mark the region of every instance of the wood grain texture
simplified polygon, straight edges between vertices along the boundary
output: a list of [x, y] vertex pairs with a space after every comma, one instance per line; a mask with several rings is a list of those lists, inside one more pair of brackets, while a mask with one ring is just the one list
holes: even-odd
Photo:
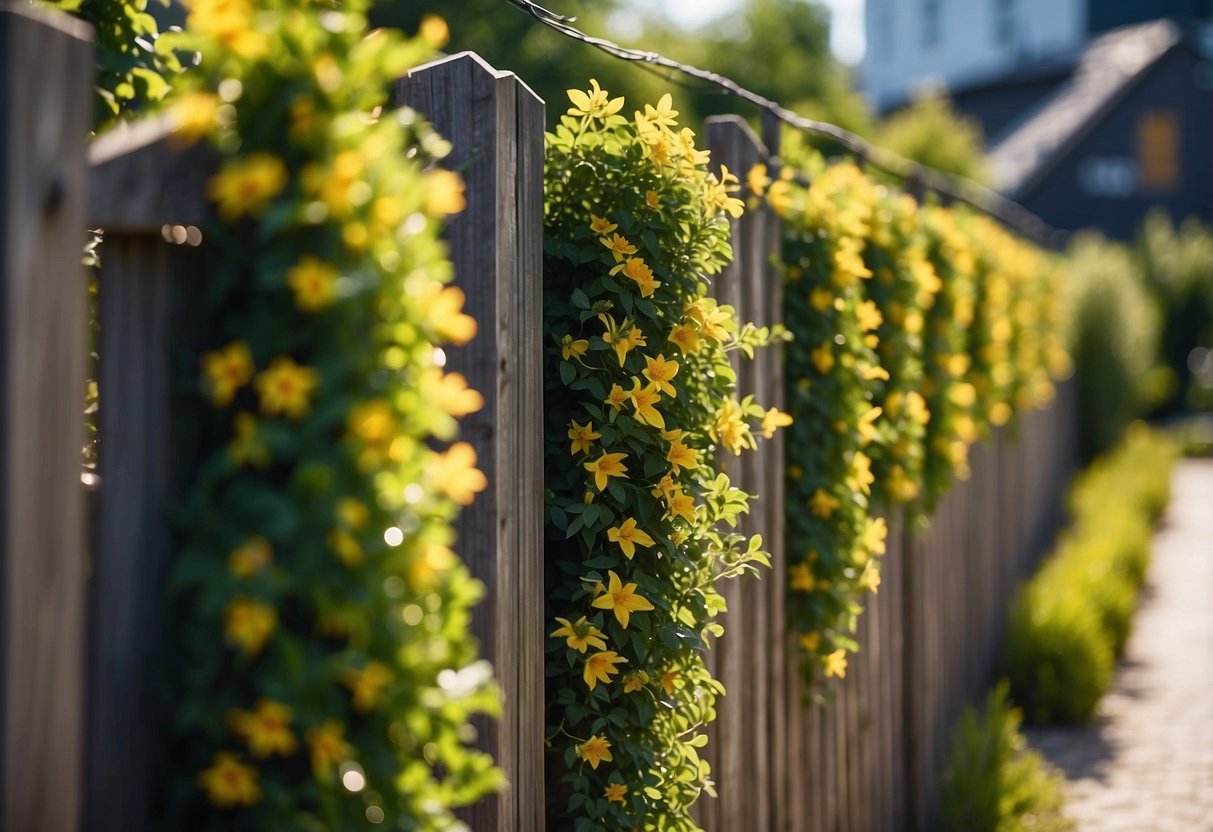
[[36, 11], [29, 3], [0, 2], [0, 283], [0, 700], [0, 829], [51, 832], [76, 830], [80, 817], [83, 734], [85, 581], [86, 577], [84, 491], [80, 480], [86, 346], [85, 273], [81, 262], [86, 194], [85, 156], [92, 104], [92, 46], [89, 28], [62, 15]]
[[398, 85], [398, 101], [424, 114], [455, 149], [445, 163], [462, 174], [467, 186], [467, 209], [451, 220], [446, 233], [455, 270], [455, 282], [467, 293], [466, 311], [478, 320], [480, 333], [468, 346], [450, 350], [448, 368], [461, 372], [485, 397], [485, 408], [462, 421], [462, 436], [473, 444], [490, 485], [456, 523], [458, 548], [473, 575], [483, 581], [488, 593], [473, 613], [473, 629], [484, 657], [493, 663], [506, 702], [500, 721], [478, 720], [479, 745], [493, 754], [510, 785], [498, 796], [478, 802], [461, 816], [477, 832], [543, 829], [544, 800], [543, 763], [542, 443], [541, 310], [543, 103], [512, 73], [498, 72], [471, 53], [464, 53], [413, 70]]
[[174, 407], [174, 380], [180, 373], [173, 356], [198, 330], [191, 322], [205, 272], [205, 249], [165, 243], [157, 221], [140, 233], [106, 234], [98, 279], [101, 327], [99, 384], [105, 395], [100, 414], [99, 468], [102, 478], [95, 519], [89, 617], [89, 691], [85, 829], [97, 832], [145, 829], [156, 798], [156, 774], [164, 759], [164, 739], [168, 734], [162, 702], [153, 697], [154, 661], [159, 654], [164, 581], [175, 546], [167, 524], [167, 508], [187, 487], [197, 450], [180, 433]]

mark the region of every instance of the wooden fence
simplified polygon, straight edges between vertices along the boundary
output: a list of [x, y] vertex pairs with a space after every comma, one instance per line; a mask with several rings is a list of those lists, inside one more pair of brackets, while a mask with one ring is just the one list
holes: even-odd
[[[4, 830], [142, 830], [154, 813], [162, 718], [144, 697], [157, 639], [156, 601], [174, 547], [165, 512], [190, 474], [195, 449], [172, 410], [177, 348], [192, 338], [191, 299], [205, 278], [207, 251], [198, 229], [210, 216], [201, 190], [215, 159], [203, 146], [182, 152], [166, 140], [166, 125], [154, 121], [98, 141], [85, 153], [91, 53], [85, 32], [0, 0], [0, 287], [0, 442], [0, 526], [3, 602], [0, 606], [0, 812]], [[784, 447], [768, 441], [731, 471], [745, 490], [762, 494], [746, 524], [765, 535], [775, 563], [763, 580], [742, 580], [727, 588], [726, 634], [711, 652], [712, 667], [727, 687], [709, 748], [720, 798], [702, 801], [699, 818], [713, 831], [856, 832], [924, 829], [947, 730], [961, 707], [988, 686], [1009, 597], [1053, 529], [1072, 459], [1074, 402], [1067, 388], [1054, 408], [1027, 416], [1016, 442], [1004, 431], [991, 446], [974, 449], [973, 476], [946, 499], [928, 529], [910, 529], [892, 513], [883, 582], [860, 622], [860, 651], [832, 706], [806, 708], [784, 619], [783, 502]], [[481, 333], [470, 346], [451, 352], [450, 363], [485, 395], [486, 409], [463, 423], [491, 484], [459, 521], [460, 553], [489, 589], [472, 625], [505, 691], [504, 719], [479, 725], [479, 743], [495, 755], [511, 784], [463, 815], [476, 832], [544, 829], [541, 417], [542, 103], [517, 79], [465, 53], [414, 71], [399, 84], [400, 101], [425, 112], [456, 148], [452, 160], [468, 182], [468, 209], [450, 225], [451, 256]], [[87, 531], [79, 464], [85, 278], [76, 243], [86, 225], [107, 228], [101, 270], [101, 486]], [[736, 262], [717, 284], [718, 296], [758, 323], [779, 321], [782, 299], [770, 263], [778, 238], [775, 218], [760, 208], [735, 224]], [[764, 148], [740, 119], [725, 116], [708, 123], [713, 158], [741, 171], [760, 158]], [[740, 373], [742, 389], [778, 406], [782, 396], [781, 362], [770, 350]]]

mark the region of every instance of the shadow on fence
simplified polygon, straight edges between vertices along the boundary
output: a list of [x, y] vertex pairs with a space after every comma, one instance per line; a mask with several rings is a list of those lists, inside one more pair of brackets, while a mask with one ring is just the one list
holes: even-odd
[[[190, 471], [191, 446], [172, 410], [176, 347], [199, 324], [193, 293], [205, 277], [206, 248], [195, 232], [209, 214], [200, 192], [215, 160], [203, 147], [184, 152], [167, 141], [164, 123], [149, 123], [94, 143], [85, 177], [91, 53], [86, 34], [20, 5], [0, 4], [0, 255], [3, 442], [0, 516], [3, 616], [0, 802], [5, 830], [142, 830], [150, 822], [161, 733], [146, 692], [157, 640], [160, 585], [173, 549], [165, 511]], [[743, 580], [727, 588], [726, 633], [710, 654], [713, 670], [727, 688], [709, 748], [720, 798], [704, 800], [699, 813], [705, 829], [804, 832], [919, 830], [925, 826], [947, 730], [964, 704], [988, 686], [1010, 596], [1055, 526], [1072, 461], [1073, 389], [1066, 385], [1053, 408], [1026, 416], [1017, 443], [1004, 431], [990, 446], [973, 449], [972, 478], [947, 497], [928, 529], [911, 529], [893, 512], [882, 586], [860, 621], [859, 652], [831, 707], [806, 707], [783, 610], [783, 454], [781, 441], [768, 442], [730, 473], [745, 491], [762, 494], [746, 524], [766, 537], [775, 565], [763, 581]], [[542, 427], [541, 318], [543, 104], [517, 78], [465, 53], [413, 71], [399, 86], [400, 101], [423, 111], [452, 143], [469, 191], [468, 210], [450, 225], [451, 259], [482, 333], [450, 360], [485, 395], [486, 409], [463, 424], [492, 484], [460, 520], [460, 552], [489, 591], [472, 625], [505, 690], [504, 719], [478, 726], [481, 746], [493, 752], [511, 782], [506, 792], [464, 813], [475, 831], [543, 829]], [[78, 253], [84, 227], [106, 227], [101, 269], [101, 488], [87, 552], [83, 489], [79, 480], [85, 277]], [[719, 282], [718, 296], [761, 325], [781, 319], [782, 296], [770, 262], [779, 242], [776, 219], [760, 208], [735, 224], [735, 263]], [[745, 171], [764, 151], [741, 119], [722, 116], [707, 126], [714, 160]], [[784, 379], [773, 349], [740, 373], [741, 392], [780, 406]]]

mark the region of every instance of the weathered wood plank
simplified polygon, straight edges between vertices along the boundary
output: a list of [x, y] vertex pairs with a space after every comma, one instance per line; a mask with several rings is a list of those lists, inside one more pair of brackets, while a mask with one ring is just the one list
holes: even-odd
[[543, 746], [542, 579], [542, 419], [541, 336], [541, 308], [543, 104], [513, 73], [498, 72], [471, 53], [462, 53], [413, 70], [398, 85], [399, 102], [423, 113], [455, 148], [447, 163], [462, 173], [467, 185], [467, 209], [450, 222], [446, 234], [455, 268], [455, 281], [467, 294], [466, 311], [478, 320], [481, 334], [465, 347], [450, 351], [449, 368], [462, 372], [486, 400], [482, 411], [463, 420], [462, 435], [474, 446], [490, 486], [456, 524], [458, 547], [473, 574], [486, 584], [487, 596], [474, 611], [472, 630], [480, 641], [482, 655], [493, 663], [506, 701], [501, 721], [478, 720], [479, 745], [493, 754], [510, 784], [499, 796], [479, 802], [463, 815], [476, 831], [544, 828]]
[[176, 418], [174, 378], [179, 374], [172, 355], [198, 329], [192, 323], [205, 272], [205, 249], [165, 242], [155, 221], [141, 233], [106, 234], [99, 276], [101, 329], [99, 383], [106, 395], [100, 414], [100, 469], [102, 478], [95, 521], [89, 616], [89, 693], [85, 828], [97, 832], [145, 829], [154, 800], [156, 771], [164, 761], [167, 716], [151, 695], [154, 658], [159, 654], [164, 580], [175, 546], [166, 521], [167, 508], [188, 487], [196, 451], [178, 428], [189, 421]]
[[0, 827], [10, 830], [75, 831], [80, 818], [83, 733], [85, 583], [86, 579], [84, 491], [80, 479], [86, 346], [85, 275], [81, 260], [86, 196], [85, 157], [92, 102], [92, 46], [89, 28], [63, 15], [40, 12], [26, 2], [2, 2], [0, 10], [0, 244], [0, 704]]

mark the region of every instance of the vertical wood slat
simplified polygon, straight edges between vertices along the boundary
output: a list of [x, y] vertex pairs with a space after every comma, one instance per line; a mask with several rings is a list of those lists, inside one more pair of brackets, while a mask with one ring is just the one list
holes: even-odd
[[195, 311], [205, 269], [205, 249], [168, 244], [161, 235], [163, 225], [203, 224], [211, 217], [203, 186], [215, 166], [216, 154], [204, 144], [187, 149], [168, 141], [169, 123], [161, 119], [109, 132], [90, 146], [88, 226], [107, 229], [98, 277], [100, 305], [99, 384], [106, 395], [99, 415], [101, 483], [94, 522], [89, 592], [88, 737], [84, 827], [91, 832], [114, 832], [145, 829], [154, 800], [156, 771], [164, 759], [165, 716], [149, 695], [153, 672], [151, 663], [160, 648], [163, 583], [174, 550], [165, 512], [191, 478], [194, 449], [183, 438], [174, 405], [173, 349], [197, 332]]
[[[783, 553], [782, 446], [778, 439], [760, 440], [758, 450], [728, 462], [727, 470], [735, 486], [757, 496], [740, 526], [742, 533], [763, 535], [766, 548], [772, 555], [772, 568], [759, 581], [747, 576], [722, 588], [730, 609], [724, 619], [725, 633], [715, 649], [718, 675], [727, 692], [718, 707], [718, 718], [707, 753], [722, 787], [717, 804], [703, 813], [705, 829], [781, 829], [786, 808], [786, 722], [784, 717], [785, 637], [783, 594], [786, 585], [785, 558]], [[770, 263], [778, 247], [776, 219], [766, 206], [754, 206], [733, 224], [734, 260], [718, 278], [713, 293], [721, 303], [735, 305], [738, 319], [766, 326], [782, 320], [782, 292]], [[724, 165], [740, 177], [767, 156], [767, 149], [743, 120], [735, 116], [719, 116], [706, 120], [707, 139], [714, 166]], [[783, 396], [780, 353], [773, 348], [759, 351], [752, 361], [738, 361], [738, 397], [753, 394], [763, 406], [779, 406]]]
[[462, 372], [486, 400], [483, 410], [462, 420], [462, 434], [475, 448], [489, 486], [457, 522], [457, 546], [472, 573], [486, 585], [486, 598], [473, 610], [472, 629], [480, 642], [482, 656], [493, 663], [505, 701], [500, 721], [478, 720], [479, 745], [494, 755], [509, 784], [501, 794], [470, 807], [462, 816], [476, 831], [544, 828], [543, 748], [544, 725], [542, 624], [542, 430], [541, 323], [543, 104], [513, 73], [498, 72], [471, 53], [461, 53], [412, 70], [398, 85], [399, 101], [425, 115], [455, 149], [446, 163], [463, 175], [467, 185], [467, 209], [451, 220], [446, 232], [457, 284], [467, 293], [466, 311], [479, 322], [480, 332], [467, 347], [450, 350], [448, 368]]
[[86, 198], [85, 153], [91, 113], [92, 42], [89, 28], [63, 15], [40, 12], [26, 2], [0, 2], [0, 291], [0, 735], [0, 828], [52, 832], [76, 830], [80, 815], [84, 719], [85, 509], [81, 480], [82, 412], [86, 348], [85, 275], [81, 259]]

